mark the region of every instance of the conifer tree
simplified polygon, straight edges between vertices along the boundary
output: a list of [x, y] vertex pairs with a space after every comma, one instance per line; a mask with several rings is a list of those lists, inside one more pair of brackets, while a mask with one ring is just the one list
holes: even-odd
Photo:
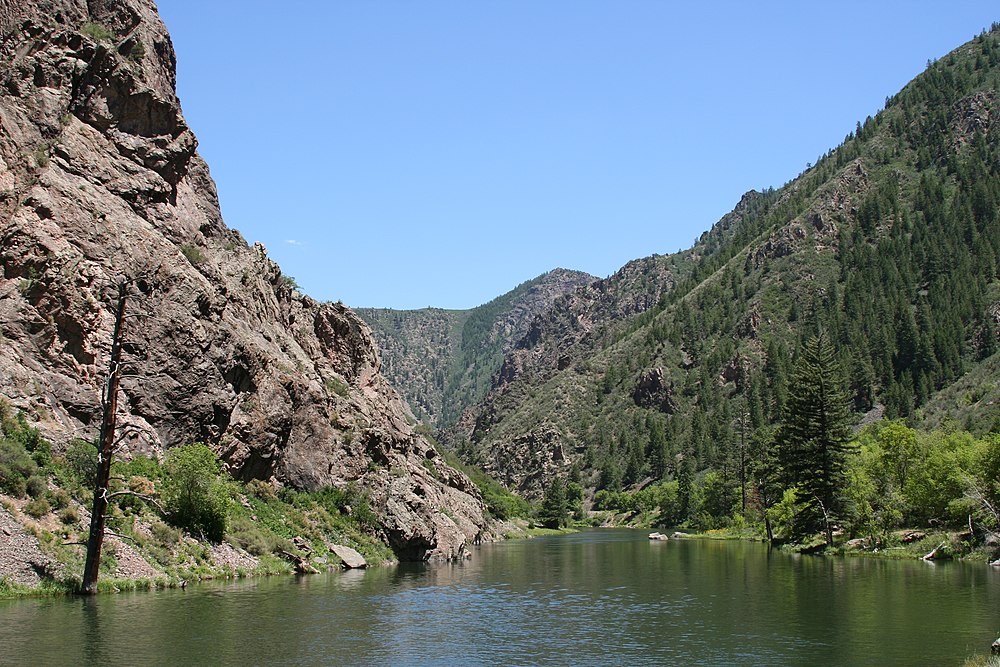
[[553, 528], [559, 528], [566, 525], [569, 508], [569, 501], [566, 486], [560, 478], [555, 477], [546, 491], [538, 516], [539, 521], [544, 527]]
[[796, 488], [803, 501], [802, 515], [797, 523], [809, 532], [824, 530], [828, 545], [832, 543], [832, 524], [841, 512], [845, 479], [845, 460], [851, 446], [850, 438], [848, 399], [834, 349], [826, 336], [822, 333], [806, 341], [795, 364], [789, 384], [788, 398], [779, 435], [779, 455], [786, 486]]

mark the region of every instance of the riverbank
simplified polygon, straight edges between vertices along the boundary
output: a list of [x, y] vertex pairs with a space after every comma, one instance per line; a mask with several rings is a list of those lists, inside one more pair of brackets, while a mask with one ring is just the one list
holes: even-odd
[[[966, 533], [954, 531], [940, 531], [928, 532], [913, 530], [896, 530], [879, 544], [873, 546], [868, 540], [857, 538], [839, 542], [829, 548], [821, 538], [804, 543], [776, 543], [775, 546], [785, 552], [815, 555], [875, 558], [893, 560], [957, 560], [993, 564], [990, 549], [984, 545], [976, 546], [969, 541]], [[758, 532], [743, 530], [714, 529], [702, 532], [670, 532], [671, 539], [693, 539], [736, 540], [766, 542], [766, 537]], [[645, 525], [635, 527], [645, 529]]]
[[[817, 555], [912, 560], [940, 560], [957, 559], [969, 562], [998, 563], [996, 548], [976, 540], [967, 530], [929, 530], [910, 528], [901, 528], [887, 533], [878, 540], [871, 538], [848, 538], [842, 534], [835, 534], [834, 547], [828, 547], [820, 534], [808, 541], [799, 543], [776, 541], [775, 546], [787, 552]], [[682, 539], [736, 540], [766, 542], [767, 538], [761, 526], [747, 524], [707, 530], [692, 529], [684, 525], [668, 527], [658, 523], [654, 512], [624, 512], [596, 511], [580, 526], [623, 527], [662, 532], [670, 536], [679, 533]]]

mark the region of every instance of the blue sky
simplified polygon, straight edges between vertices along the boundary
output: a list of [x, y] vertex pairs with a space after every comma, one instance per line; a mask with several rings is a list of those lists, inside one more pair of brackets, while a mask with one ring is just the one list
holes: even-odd
[[560, 265], [605, 277], [633, 258], [684, 249], [732, 207], [746, 190], [782, 185], [834, 145], [927, 65], [1000, 19], [995, 2], [702, 2], [554, 0], [410, 1], [353, 0], [262, 2], [258, 0], [159, 0], [159, 9], [175, 43], [181, 104], [217, 183], [225, 221], [252, 242], [259, 241], [309, 295], [354, 306], [468, 308], [488, 301], [528, 279]]

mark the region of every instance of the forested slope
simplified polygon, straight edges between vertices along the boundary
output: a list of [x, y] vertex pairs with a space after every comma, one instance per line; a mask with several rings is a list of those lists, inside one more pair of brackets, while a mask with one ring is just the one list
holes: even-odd
[[651, 308], [606, 319], [598, 334], [566, 338], [567, 327], [545, 326], [556, 319], [587, 328], [589, 308], [563, 303], [542, 317], [508, 358], [494, 388], [469, 422], [462, 453], [522, 492], [538, 496], [551, 479], [581, 468], [585, 487], [614, 489], [678, 475], [685, 466], [696, 472], [733, 471], [736, 452], [748, 442], [761, 441], [783, 417], [794, 352], [806, 338], [822, 330], [833, 344], [838, 362], [846, 375], [853, 420], [902, 417], [918, 424], [927, 405], [984, 432], [996, 427], [997, 404], [983, 398], [992, 388], [959, 399], [978, 406], [974, 415], [947, 404], [950, 387], [964, 377], [996, 367], [1000, 242], [1000, 97], [1000, 37], [994, 28], [935, 63], [887, 102], [883, 111], [857, 125], [844, 142], [783, 188], [750, 194], [689, 252], [663, 259], [680, 268], [646, 288], [656, 303]]

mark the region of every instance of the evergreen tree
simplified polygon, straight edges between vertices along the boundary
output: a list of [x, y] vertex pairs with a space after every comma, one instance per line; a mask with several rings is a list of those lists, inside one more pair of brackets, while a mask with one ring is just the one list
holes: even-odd
[[678, 505], [678, 518], [683, 521], [688, 519], [691, 513], [692, 497], [692, 488], [694, 472], [693, 468], [692, 457], [690, 454], [677, 454]]
[[796, 361], [790, 381], [787, 403], [779, 435], [779, 455], [786, 486], [796, 488], [802, 501], [802, 515], [797, 522], [806, 532], [825, 531], [827, 544], [832, 544], [832, 523], [840, 515], [845, 484], [845, 460], [850, 448], [850, 437], [848, 399], [834, 349], [826, 336], [821, 333], [805, 343]]
[[566, 525], [569, 508], [569, 501], [566, 486], [560, 478], [554, 477], [546, 491], [538, 516], [539, 522], [546, 528], [558, 528]]

